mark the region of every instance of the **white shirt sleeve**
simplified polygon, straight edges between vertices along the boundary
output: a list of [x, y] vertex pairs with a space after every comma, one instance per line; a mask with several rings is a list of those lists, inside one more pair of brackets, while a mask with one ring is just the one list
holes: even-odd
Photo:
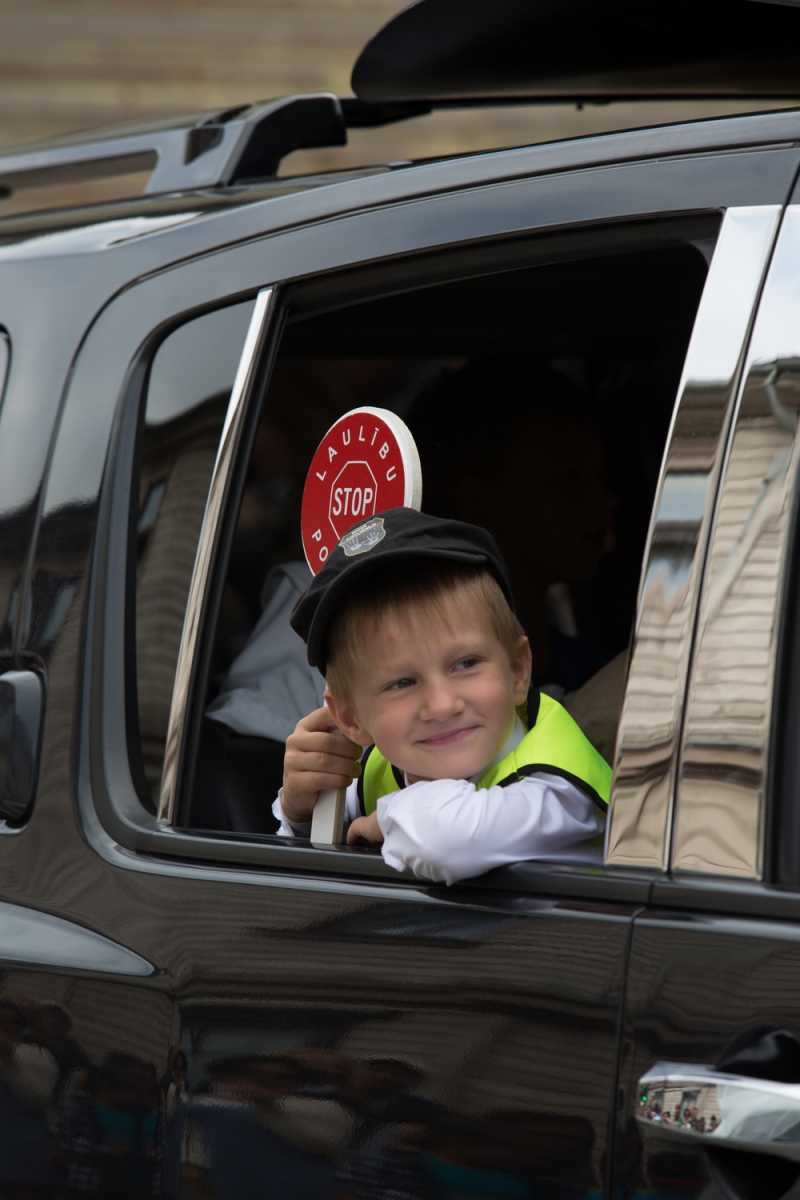
[[504, 787], [478, 789], [467, 780], [444, 780], [417, 783], [383, 797], [378, 801], [378, 821], [385, 838], [382, 849], [384, 860], [398, 870], [409, 869], [420, 878], [451, 884], [511, 862], [546, 859], [551, 861], [601, 864], [602, 846], [589, 844], [604, 831], [605, 818], [585, 793], [560, 776], [540, 773]]
[[[481, 874], [498, 866], [520, 861], [545, 860], [563, 863], [601, 865], [602, 847], [597, 840], [604, 832], [605, 818], [585, 793], [561, 776], [539, 773], [507, 786], [482, 789], [465, 780], [445, 780], [417, 783], [386, 795], [378, 800], [378, 821], [385, 838], [382, 848], [383, 859], [398, 871], [408, 869], [422, 879], [450, 884]], [[310, 838], [311, 823], [290, 824], [281, 808], [282, 789], [273, 805], [273, 815], [281, 822], [278, 835]], [[346, 792], [345, 827], [359, 815], [357, 781], [353, 781]]]

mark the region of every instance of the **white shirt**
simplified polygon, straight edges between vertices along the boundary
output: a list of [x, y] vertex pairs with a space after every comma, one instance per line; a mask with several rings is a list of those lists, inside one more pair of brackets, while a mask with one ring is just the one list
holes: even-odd
[[[384, 837], [381, 852], [386, 863], [398, 870], [409, 869], [421, 879], [451, 884], [512, 862], [538, 860], [598, 865], [602, 862], [602, 847], [590, 843], [604, 832], [605, 817], [586, 794], [563, 777], [540, 772], [504, 787], [476, 788], [476, 782], [492, 764], [513, 751], [525, 732], [518, 719], [508, 740], [491, 764], [470, 780], [448, 779], [415, 783], [378, 799], [377, 820]], [[280, 834], [309, 837], [311, 824], [291, 825], [282, 813], [280, 792], [272, 811], [281, 822]], [[346, 792], [346, 823], [360, 815], [356, 780]]]

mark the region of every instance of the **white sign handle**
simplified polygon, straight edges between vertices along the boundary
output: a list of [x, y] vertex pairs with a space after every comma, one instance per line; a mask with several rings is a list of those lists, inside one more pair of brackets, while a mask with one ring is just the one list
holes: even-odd
[[310, 838], [311, 842], [322, 845], [338, 845], [343, 843], [346, 788], [335, 788], [321, 791], [313, 811]]
[[[344, 839], [344, 825], [346, 789], [342, 788], [326, 789], [320, 792], [312, 814], [311, 835], [310, 842], [322, 845], [340, 845]], [[327, 710], [327, 702], [324, 705]]]

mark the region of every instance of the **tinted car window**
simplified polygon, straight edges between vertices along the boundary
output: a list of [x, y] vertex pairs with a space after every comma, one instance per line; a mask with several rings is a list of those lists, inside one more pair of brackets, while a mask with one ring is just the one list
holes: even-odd
[[252, 300], [202, 315], [176, 329], [161, 343], [152, 361], [145, 406], [137, 536], [136, 621], [138, 716], [145, 773], [152, 796], [158, 794], [174, 679], [188, 592], [210, 481], [231, 390], [253, 308]]

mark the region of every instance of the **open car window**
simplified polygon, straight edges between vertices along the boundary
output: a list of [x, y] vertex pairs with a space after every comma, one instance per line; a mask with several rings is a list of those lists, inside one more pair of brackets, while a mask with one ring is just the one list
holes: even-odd
[[[218, 559], [217, 597], [204, 631], [204, 669], [196, 674], [191, 740], [187, 743], [173, 825], [214, 836], [278, 839], [272, 804], [281, 782], [285, 739], [299, 719], [321, 703], [323, 680], [305, 661], [305, 648], [287, 624], [292, 606], [310, 579], [300, 541], [300, 504], [306, 471], [320, 439], [340, 414], [365, 404], [389, 409], [405, 419], [420, 446], [423, 476], [423, 511], [482, 524], [494, 534], [508, 562], [520, 617], [532, 641], [535, 686], [565, 703], [601, 756], [612, 758], [645, 541], [669, 424], [717, 227], [710, 219], [704, 236], [640, 239], [637, 248], [558, 256], [558, 260], [423, 284], [342, 290], [342, 295], [289, 292], [285, 297], [286, 324], [236, 484], [241, 498], [234, 531]], [[193, 560], [232, 374], [224, 382], [198, 370], [194, 399], [154, 420], [158, 356], [153, 364], [143, 445], [137, 597], [138, 707], [143, 758], [151, 792], [157, 794], [178, 648]], [[182, 378], [180, 356], [219, 359], [204, 335], [191, 348], [191, 325], [233, 319], [235, 307], [185, 325], [162, 344], [164, 378]], [[250, 308], [242, 304], [237, 335], [215, 326], [229, 342], [232, 372], [245, 335]]]

